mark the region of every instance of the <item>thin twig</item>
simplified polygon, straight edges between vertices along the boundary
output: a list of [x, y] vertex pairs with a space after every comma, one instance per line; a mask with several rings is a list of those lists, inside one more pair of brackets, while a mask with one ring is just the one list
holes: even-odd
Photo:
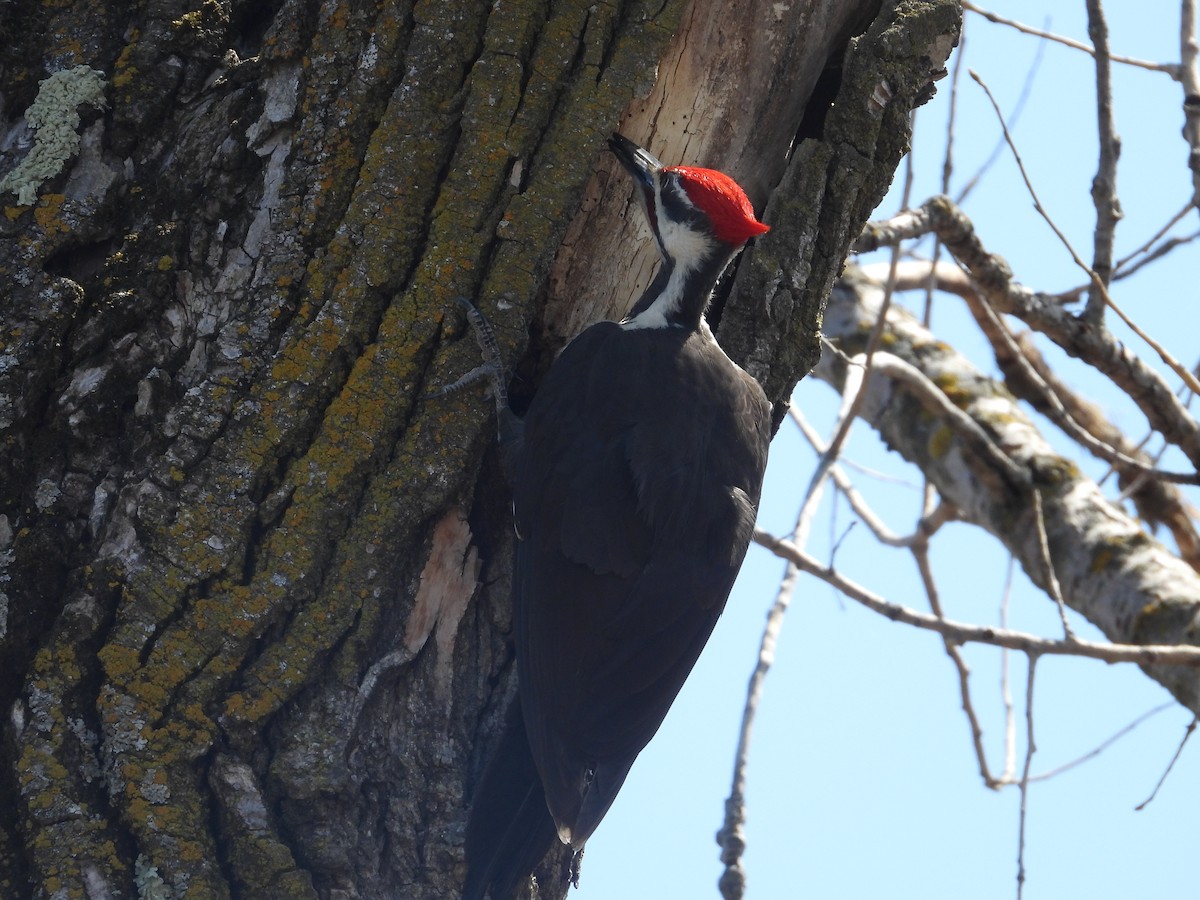
[[1078, 638], [1073, 641], [1055, 640], [997, 627], [972, 625], [930, 615], [886, 600], [812, 557], [786, 539], [776, 537], [760, 529], [755, 529], [753, 541], [830, 585], [854, 601], [891, 620], [948, 636], [960, 643], [979, 643], [1016, 650], [1029, 654], [1072, 656], [1099, 660], [1109, 663], [1136, 663], [1143, 666], [1174, 665], [1200, 667], [1200, 647], [1188, 645], [1137, 645], [1094, 642]]
[[[1120, 280], [1131, 276], [1145, 266], [1157, 261], [1179, 247], [1188, 245], [1200, 238], [1200, 230], [1185, 236], [1172, 237], [1156, 247], [1143, 258], [1127, 268], [1117, 270], [1114, 274], [1114, 280]], [[1185, 209], [1185, 213], [1192, 208], [1190, 203]]]
[[1033, 489], [1034, 515], [1039, 547], [1045, 569], [1047, 588], [1057, 606], [1064, 631], [1065, 639], [1069, 642], [1074, 642], [1076, 638], [1069, 624], [1066, 611], [1066, 606], [1050, 552], [1048, 537], [1046, 532], [1042, 497], [1040, 489]]
[[1033, 702], [1036, 666], [1039, 656], [1031, 653], [1028, 657], [1028, 667], [1026, 701], [1027, 748], [1022, 776], [1019, 785], [1020, 795], [1017, 886], [1017, 899], [1021, 900], [1024, 884], [1026, 880], [1026, 871], [1024, 857], [1029, 789], [1029, 778], [1032, 760], [1036, 747], [1034, 731]]
[[1108, 307], [1113, 310], [1124, 323], [1159, 355], [1160, 359], [1179, 376], [1184, 383], [1193, 393], [1200, 394], [1200, 382], [1195, 375], [1171, 355], [1164, 347], [1151, 337], [1132, 320], [1113, 300], [1106, 290], [1103, 290], [1104, 298]]
[[920, 486], [909, 479], [879, 470], [865, 465], [850, 458], [842, 458], [839, 464], [880, 482], [894, 484], [915, 491], [920, 490]]
[[[776, 643], [800, 572], [790, 564], [783, 577], [762, 636], [758, 658], [748, 686], [730, 793], [726, 801], [724, 822], [717, 835], [717, 842], [721, 849], [720, 860], [726, 866], [717, 883], [723, 900], [741, 900], [745, 891], [745, 873], [741, 861], [745, 848], [744, 824], [746, 771], [751, 734], [766, 675], [773, 662]], [[822, 485], [839, 454], [865, 396], [864, 388], [876, 350], [882, 338], [891, 296], [890, 286], [886, 292], [864, 356], [863, 370], [860, 378], [848, 377], [835, 431], [810, 480], [793, 535], [796, 546], [804, 546], [820, 498]], [[892, 255], [890, 283], [894, 283], [894, 274], [900, 257], [896, 248]]]
[[1186, 728], [1182, 739], [1166, 769], [1157, 783], [1150, 796], [1144, 801], [1135, 807], [1135, 811], [1140, 811], [1153, 801], [1179, 758], [1187, 741], [1196, 728], [1200, 718], [1194, 718]]
[[[943, 159], [941, 178], [941, 192], [949, 195], [954, 166], [954, 156], [955, 126], [957, 118], [958, 94], [967, 43], [967, 29], [965, 20], [960, 32], [959, 41], [950, 81], [949, 105], [946, 129], [946, 141]], [[931, 278], [926, 287], [922, 324], [931, 327], [932, 308], [936, 282]], [[936, 264], [941, 254], [941, 241], [934, 235], [932, 258]]]
[[958, 92], [966, 47], [966, 22], [964, 21], [952, 71], [949, 98], [949, 106], [946, 132], [947, 136], [941, 176], [942, 180], [941, 187], [942, 193], [948, 194], [953, 171], [953, 152], [957, 114]]
[[[749, 681], [736, 754], [730, 793], [725, 802], [725, 818], [716, 840], [721, 849], [720, 858], [725, 868], [717, 883], [723, 900], [741, 900], [745, 893], [745, 872], [741, 862], [746, 844], [744, 831], [746, 774], [750, 742], [766, 676], [774, 660], [776, 644], [800, 574], [797, 567], [788, 563], [774, 602], [768, 613], [755, 666]], [[865, 374], [861, 380], [848, 378], [833, 438], [821, 457], [808, 485], [792, 535], [794, 544], [801, 547], [806, 544], [811, 525], [821, 499], [824, 481], [835, 462], [841, 446], [847, 438], [863, 393]]]
[[1183, 134], [1189, 148], [1188, 166], [1192, 174], [1193, 190], [1192, 203], [1200, 211], [1200, 46], [1197, 41], [1197, 9], [1195, 0], [1182, 0], [1180, 36], [1181, 48], [1181, 62], [1179, 68], [1179, 77], [1184, 93], [1183, 108], [1185, 120]]
[[1039, 213], [1066, 248], [1078, 266], [1090, 275], [1094, 286], [1104, 287], [1098, 277], [1080, 258], [1065, 235], [1049, 215], [1042, 203], [1034, 187], [999, 106], [989, 87], [974, 70], [969, 70], [970, 76], [981, 86], [989, 100], [1000, 123], [1006, 141], [1012, 153], [1026, 187], [1033, 201], [1035, 210]]
[[[835, 483], [863, 522], [868, 526], [879, 541], [888, 546], [909, 548], [913, 554], [932, 610], [937, 617], [944, 618], [937, 588], [929, 558], [929, 538], [947, 521], [954, 517], [954, 510], [943, 502], [923, 511], [916, 528], [911, 535], [900, 537], [883, 523], [869, 507], [839, 466], [832, 466], [829, 471]], [[943, 644], [958, 674], [962, 707], [968, 720], [973, 745], [985, 786], [998, 789], [1000, 782], [991, 775], [986, 760], [982, 728], [971, 699], [969, 681], [970, 671], [955, 642], [946, 636]], [[792, 407], [791, 416], [812, 447], [820, 453], [825, 452], [820, 438], [798, 409]]]
[[[920, 520], [915, 531], [908, 535], [900, 535], [893, 531], [873, 510], [840, 465], [832, 465], [829, 470], [830, 476], [855, 513], [868, 528], [879, 542], [887, 546], [898, 548], [908, 548], [936, 532], [946, 522], [952, 520], [955, 514], [952, 508], [946, 505], [940, 505], [931, 513]], [[813, 427], [798, 408], [794, 406], [789, 409], [789, 414], [805, 438], [817, 453], [823, 455], [827, 448]]]
[[[1142, 266], [1145, 261], [1139, 262], [1138, 266], [1127, 270], [1125, 267], [1134, 259], [1140, 255], [1149, 253], [1151, 247], [1158, 241], [1190, 212], [1194, 204], [1189, 200], [1175, 215], [1150, 238], [1140, 246], [1124, 257], [1117, 261], [1114, 273], [1114, 278], [1130, 276], [1136, 268]], [[1181, 243], [1193, 239], [1197, 236], [1194, 234], [1184, 239], [1173, 239]], [[1153, 256], [1161, 256], [1162, 252], [1156, 250]]]
[[[1016, 127], [1031, 95], [1033, 87], [1044, 60], [1046, 43], [1042, 42], [1038, 44], [1011, 112], [1007, 120], [1012, 128]], [[962, 204], [995, 163], [1002, 152], [1005, 145], [1003, 134], [996, 141], [985, 160], [961, 189], [956, 197], [956, 202]], [[948, 196], [949, 190], [943, 190]]]
[[989, 463], [1005, 474], [1010, 484], [1027, 487], [1031, 480], [1028, 471], [1008, 456], [992, 439], [979, 423], [969, 414], [954, 404], [945, 393], [918, 368], [893, 354], [880, 352], [876, 354], [875, 368], [878, 373], [910, 387], [921, 404], [951, 425], [970, 446], [986, 458]]
[[[944, 649], [954, 666], [958, 676], [961, 705], [968, 721], [973, 747], [980, 769], [980, 774], [986, 786], [994, 790], [1001, 785], [991, 774], [986, 759], [986, 753], [983, 742], [983, 730], [971, 700], [970, 683], [970, 670], [956, 641], [943, 634]], [[915, 546], [911, 548], [931, 608], [938, 619], [945, 620], [929, 559], [927, 540], [923, 545]]]
[[[970, 414], [956, 406], [938, 386], [921, 370], [899, 357], [889, 353], [876, 352], [873, 369], [878, 374], [904, 384], [913, 389], [914, 396], [926, 409], [948, 422], [971, 447], [988, 459], [991, 464], [1004, 473], [1011, 484], [1026, 488], [1030, 482], [1030, 474], [1005, 453]], [[865, 379], [866, 367], [863, 353], [850, 358], [836, 345], [823, 339], [823, 345], [846, 363], [846, 378], [856, 378], [855, 369], [862, 368]]]
[[1178, 704], [1174, 701], [1167, 701], [1147, 711], [1122, 728], [1088, 752], [1075, 759], [1029, 778], [1030, 782], [1044, 781], [1049, 780], [1086, 762], [1097, 757], [1116, 742], [1133, 731], [1148, 719], [1161, 712], [1170, 708], [1177, 708]]
[[[1001, 648], [1001, 692], [1005, 725], [1005, 760], [1001, 780], [1007, 783], [1013, 779], [1016, 766], [1016, 724], [1015, 709], [1011, 691], [1010, 674], [1010, 648]], [[1010, 553], [1001, 600], [999, 618], [1001, 628], [1007, 628], [1009, 604], [1011, 597], [1016, 559]]]
[[1095, 271], [1084, 262], [1065, 235], [1054, 222], [1042, 205], [1012, 138], [1003, 122], [1003, 116], [995, 99], [985, 82], [972, 70], [969, 74], [982, 87], [1001, 122], [1005, 136], [1026, 186], [1034, 202], [1035, 209], [1044, 219], [1067, 250], [1078, 267], [1090, 277], [1093, 288], [1103, 296], [1104, 301], [1121, 319], [1131, 329], [1156, 352], [1165, 364], [1175, 372], [1194, 393], [1200, 394], [1200, 380], [1181, 364], [1161, 345], [1134, 323], [1112, 299], [1106, 287]]
[[[1089, 36], [1093, 43], [1096, 74], [1096, 101], [1099, 138], [1099, 160], [1091, 191], [1096, 211], [1096, 221], [1092, 269], [1101, 283], [1107, 286], [1111, 281], [1114, 239], [1117, 222], [1122, 216], [1116, 185], [1120, 140], [1116, 133], [1112, 105], [1111, 62], [1108, 44], [1108, 28], [1101, 0], [1086, 0]], [[1102, 321], [1105, 305], [1103, 291], [1093, 289], [1090, 293], [1083, 315], [1088, 322], [1096, 326]]]
[[[992, 308], [988, 300], [959, 266], [915, 260], [906, 261], [897, 273], [897, 291], [921, 289], [932, 280], [939, 289], [962, 296], [991, 345], [1009, 388], [1036, 408], [1097, 457], [1108, 461], [1120, 475], [1122, 498], [1131, 494], [1139, 516], [1150, 525], [1166, 525], [1174, 538], [1181, 558], [1200, 572], [1200, 536], [1183, 495], [1174, 482], [1198, 482], [1200, 478], [1196, 473], [1176, 473], [1159, 470], [1159, 460], [1142, 453], [1139, 446], [1132, 446], [1100, 408], [1079, 396], [1054, 375], [1033, 343], [1029, 333], [1013, 337], [1006, 324]], [[869, 264], [861, 268], [870, 277], [874, 265]]]
[[[1026, 25], [1018, 21], [1005, 18], [982, 8], [967, 0], [962, 3], [963, 8], [980, 15], [992, 23], [1004, 25], [1026, 34], [1038, 37], [1094, 55], [1094, 48], [1080, 41]], [[1175, 79], [1179, 78], [1178, 65], [1171, 63], [1159, 63], [1118, 55], [1111, 55], [1112, 62], [1165, 73]]]

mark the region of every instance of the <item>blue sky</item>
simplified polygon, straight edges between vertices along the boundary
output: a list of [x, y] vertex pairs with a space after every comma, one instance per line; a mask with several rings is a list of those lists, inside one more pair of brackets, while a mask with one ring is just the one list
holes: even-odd
[[[812, 579], [803, 579], [786, 622], [756, 725], [748, 776], [748, 896], [752, 898], [1014, 898], [1019, 793], [985, 789], [978, 774], [953, 668], [936, 636], [885, 621]], [[720, 826], [747, 681], [784, 564], [755, 546], [713, 639], [658, 736], [641, 756], [615, 806], [587, 848], [578, 900], [717, 897], [718, 852], [713, 835]], [[1200, 831], [1200, 736], [1190, 742], [1153, 803], [1135, 812], [1157, 784], [1192, 716], [1177, 704], [1154, 716], [1096, 758], [1029, 791], [1025, 900], [1196, 897], [1195, 851]], [[1090, 259], [1095, 212], [1089, 192], [1097, 161], [1092, 59], [1077, 50], [1040, 42], [967, 14], [966, 63], [987, 81], [1007, 115], [1040, 51], [1041, 61], [1014, 136], [1045, 206], [1085, 259]], [[1113, 104], [1123, 147], [1117, 187], [1126, 216], [1116, 232], [1118, 257], [1140, 245], [1182, 207], [1190, 191], [1179, 86], [1164, 74], [1117, 66]], [[1139, 716], [1171, 698], [1136, 668], [1073, 659], [1043, 659], [1035, 686], [1036, 773], [1080, 757]], [[1018, 281], [1051, 292], [1086, 280], [1035, 212], [1007, 149], [964, 205], [988, 248], [1008, 258]], [[1195, 363], [1200, 339], [1200, 249], [1193, 243], [1114, 288], [1115, 301], [1188, 366]], [[996, 622], [1009, 560], [996, 542], [967, 525], [953, 524], [934, 540], [934, 565], [947, 615], [966, 622]], [[859, 423], [845, 456], [905, 480], [903, 485], [856, 475], [856, 483], [895, 531], [910, 532], [920, 507], [919, 476]], [[926, 608], [914, 565], [906, 553], [882, 548], [858, 525], [838, 549], [838, 569], [895, 601]], [[1178, 59], [1178, 3], [1108, 3], [1112, 52], [1157, 61]], [[773, 446], [760, 525], [780, 535], [790, 530], [815, 458], [787, 422]], [[986, 96], [964, 73], [960, 85], [953, 194], [989, 155], [1000, 133]], [[919, 111], [916, 129], [914, 203], [940, 190], [950, 81], [942, 81], [937, 98]], [[992, 770], [1002, 766], [1003, 738], [999, 650], [974, 646], [965, 649]], [[999, 0], [990, 9], [1008, 17], [1087, 41], [1083, 1], [1049, 4]], [[1145, 432], [1141, 414], [1102, 378], [1050, 349], [1064, 376], [1140, 439]], [[990, 372], [995, 366], [958, 300], [942, 297], [934, 305], [933, 330]], [[1053, 604], [1017, 573], [1010, 605], [1010, 627], [1054, 637], [1062, 633]], [[808, 548], [823, 560], [852, 517], [828, 492]], [[799, 386], [793, 400], [827, 436], [837, 397], [811, 378]], [[1025, 657], [1011, 655], [1011, 690], [1017, 710], [1017, 767], [1024, 759]], [[901, 175], [877, 217], [897, 211]], [[1194, 210], [1173, 233], [1191, 234], [1200, 223]], [[1044, 432], [1076, 460], [1080, 456], [1044, 422]], [[1098, 632], [1074, 616], [1077, 633], [1098, 638]], [[1183, 468], [1181, 457], [1168, 455], [1163, 466]], [[1104, 468], [1085, 461], [1084, 469], [1099, 477]]]

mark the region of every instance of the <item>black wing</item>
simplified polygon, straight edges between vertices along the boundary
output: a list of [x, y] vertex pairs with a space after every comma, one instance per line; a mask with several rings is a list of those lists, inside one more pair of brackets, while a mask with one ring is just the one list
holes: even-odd
[[519, 536], [514, 595], [522, 703], [531, 746], [560, 835], [580, 847], [607, 810], [637, 754], [653, 736], [700, 653], [726, 601], [751, 536], [769, 440], [769, 407], [758, 384], [730, 362], [710, 338], [680, 330], [625, 330], [612, 322], [589, 328], [564, 351], [545, 380], [525, 420], [524, 444], [515, 475], [514, 503]]

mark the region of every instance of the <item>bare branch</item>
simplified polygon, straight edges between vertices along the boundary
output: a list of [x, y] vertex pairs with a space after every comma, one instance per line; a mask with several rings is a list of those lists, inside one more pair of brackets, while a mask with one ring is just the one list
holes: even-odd
[[[888, 352], [917, 368], [961, 410], [983, 427], [992, 441], [1013, 463], [1027, 468], [1041, 494], [1046, 533], [1065, 603], [1102, 629], [1111, 641], [1123, 643], [1193, 643], [1200, 614], [1200, 576], [1140, 528], [1139, 523], [1104, 497], [1098, 486], [1050, 446], [1012, 397], [897, 306], [888, 313]], [[989, 454], [967, 440], [952, 419], [933, 413], [909, 383], [887, 378], [878, 372], [868, 380], [862, 414], [890, 446], [919, 467], [964, 520], [984, 527], [1013, 553], [1033, 582], [1048, 590], [1044, 560], [1037, 538], [1030, 491], [1013, 485], [1006, 468], [997, 467]], [[827, 337], [852, 353], [860, 346], [876, 320], [880, 289], [853, 271], [835, 287], [823, 322]], [[1165, 667], [1148, 671], [1190, 708], [1200, 711], [1200, 676]], [[813, 374], [839, 387], [847, 367], [835, 354], [825, 354]]]
[[1112, 464], [1127, 474], [1180, 483], [1197, 483], [1200, 479], [1196, 473], [1163, 471], [1127, 452], [1126, 443], [1115, 426], [1106, 430], [1107, 441], [1083, 423], [1095, 423], [1104, 417], [1097, 412], [1089, 415], [1090, 410], [1049, 371], [1034, 347], [1013, 337], [1004, 323], [981, 296], [971, 291], [968, 302], [982, 330], [992, 344], [997, 363], [1005, 374], [1007, 384], [1062, 429], [1065, 433], [1095, 456]]
[[[829, 474], [847, 499], [855, 513], [868, 527], [879, 542], [889, 546], [898, 547], [907, 546], [906, 541], [912, 539], [899, 536], [880, 519], [869, 506], [840, 466], [832, 465], [829, 469]], [[824, 456], [827, 452], [827, 446], [797, 407], [793, 406], [788, 410], [790, 416], [808, 442], [819, 455]]]
[[1035, 209], [1043, 218], [1079, 267], [1087, 273], [1092, 280], [1094, 289], [1103, 290], [1103, 283], [1097, 274], [1080, 258], [1063, 231], [1059, 228], [1043, 205], [1033, 185], [997, 102], [989, 87], [974, 70], [969, 70], [970, 76], [981, 86], [993, 108], [1023, 180], [1032, 199]]
[[1197, 23], [1196, 0], [1181, 0], [1181, 62], [1179, 69], [1184, 95], [1183, 108], [1185, 119], [1183, 133], [1189, 147], [1188, 166], [1192, 174], [1193, 187], [1192, 204], [1200, 210], [1200, 61], [1200, 47], [1197, 42]]
[[[875, 370], [878, 374], [904, 383], [913, 389], [915, 395], [928, 410], [945, 418], [976, 451], [987, 457], [996, 468], [1003, 472], [1012, 485], [1028, 486], [1030, 482], [1028, 473], [1010, 459], [991, 439], [987, 433], [974, 419], [953, 404], [943, 391], [917, 368], [897, 356], [880, 352], [875, 355]], [[858, 358], [849, 360], [854, 365]]]
[[978, 643], [1015, 650], [1032, 655], [1074, 656], [1112, 663], [1134, 663], [1145, 666], [1181, 666], [1200, 669], [1200, 647], [1185, 645], [1137, 645], [1095, 642], [1082, 639], [1056, 640], [993, 626], [973, 625], [928, 614], [887, 600], [846, 577], [801, 550], [788, 540], [776, 537], [760, 529], [754, 531], [754, 541], [795, 566], [801, 571], [817, 577], [854, 601], [891, 620], [938, 633], [958, 643]]
[[[1094, 48], [1080, 41], [1026, 25], [1018, 21], [1005, 18], [982, 8], [967, 0], [963, 0], [963, 8], [979, 15], [993, 23], [1007, 26], [1023, 33], [1035, 36], [1094, 55]], [[1171, 63], [1159, 63], [1118, 55], [1111, 55], [1112, 62], [1165, 73], [1178, 81], [1179, 66]]]
[[1163, 774], [1149, 797], [1135, 808], [1136, 812], [1142, 810], [1154, 799], [1179, 758], [1186, 743], [1200, 721], [1200, 718], [1195, 718], [1188, 725], [1176, 751]]
[[[723, 900], [741, 900], [745, 891], [745, 874], [741, 861], [745, 848], [745, 791], [749, 746], [766, 676], [774, 660], [777, 640], [799, 576], [799, 571], [794, 565], [788, 565], [765, 624], [755, 667], [750, 677], [740, 730], [730, 793], [725, 804], [725, 818], [716, 838], [721, 849], [720, 860], [726, 866], [717, 883]], [[861, 402], [865, 378], [849, 378], [846, 382], [834, 436], [825, 450], [811, 478], [791, 536], [797, 546], [805, 546], [815, 512], [819, 505], [826, 476], [833, 467], [842, 446], [856, 417], [856, 411]], [[884, 315], [880, 314], [875, 343], [882, 332]]]
[[1074, 642], [1076, 638], [1069, 624], [1066, 613], [1066, 606], [1051, 555], [1045, 525], [1043, 504], [1041, 491], [1035, 488], [1032, 492], [1034, 504], [1034, 517], [1039, 548], [1045, 568], [1045, 582], [1048, 591], [1056, 604], [1064, 631], [1065, 641]]
[[[915, 531], [908, 535], [898, 535], [874, 512], [841, 466], [835, 464], [829, 468], [829, 473], [835, 484], [850, 503], [851, 507], [880, 543], [894, 548], [909, 548], [937, 532], [941, 526], [955, 517], [953, 508], [946, 504], [940, 504], [928, 515], [919, 520]], [[811, 446], [820, 454], [826, 453], [826, 446], [815, 430], [796, 407], [791, 407], [789, 414]]]
[[1116, 742], [1131, 732], [1151, 717], [1163, 711], [1177, 706], [1174, 702], [1168, 701], [1153, 708], [1144, 713], [1120, 729], [1091, 750], [1075, 759], [1046, 771], [1032, 776], [1028, 780], [1032, 782], [1049, 780], [1086, 762], [1097, 757]]
[[[750, 737], [765, 677], [773, 661], [775, 644], [789, 605], [798, 572], [789, 565], [768, 616], [755, 669], [751, 676], [739, 739], [730, 794], [726, 801], [724, 822], [716, 838], [721, 850], [720, 859], [726, 867], [718, 882], [723, 900], [742, 900], [745, 887], [745, 875], [740, 861], [745, 849], [743, 826], [745, 818], [745, 775]], [[862, 360], [863, 375], [861, 380], [847, 379], [835, 433], [811, 477], [795, 528], [794, 539], [802, 547], [806, 542], [811, 522], [820, 501], [821, 486], [838, 456], [861, 406], [866, 380], [885, 328], [899, 254], [897, 247], [893, 252], [889, 274], [878, 316]], [[904, 202], [906, 206], [911, 189], [912, 174], [910, 169], [905, 181]]]
[[[974, 750], [980, 770], [980, 774], [986, 786], [994, 789], [1000, 787], [1000, 782], [991, 775], [986, 759], [986, 751], [983, 744], [983, 730], [971, 700], [970, 685], [970, 670], [956, 642], [950, 637], [943, 635], [944, 648], [955, 668], [958, 677], [962, 709], [967, 718]], [[911, 549], [933, 613], [938, 619], [945, 620], [929, 559], [928, 541]]]
[[1200, 428], [1160, 374], [1103, 329], [1092, 328], [1064, 310], [1060, 304], [1014, 281], [1008, 264], [1000, 257], [986, 251], [968, 218], [948, 197], [939, 196], [886, 222], [868, 223], [853, 249], [859, 253], [933, 231], [970, 275], [978, 291], [999, 312], [1017, 316], [1033, 329], [1046, 335], [1070, 354], [1095, 367], [1129, 395], [1147, 417], [1150, 424], [1170, 442], [1179, 446], [1192, 463], [1200, 467]]
[[[1189, 200], [1177, 213], [1148, 240], [1129, 254], [1117, 261], [1114, 279], [1128, 277], [1148, 262], [1160, 258], [1175, 247], [1193, 241], [1198, 235], [1194, 233], [1184, 238], [1173, 238], [1151, 252], [1151, 248], [1194, 208], [1194, 201]], [[1141, 260], [1132, 266], [1128, 265], [1133, 259], [1144, 254], [1148, 255], [1146, 259]]]
[[[1165, 364], [1174, 371], [1194, 393], [1200, 394], [1200, 380], [1174, 358], [1164, 347], [1145, 332], [1113, 301], [1102, 278], [1082, 260], [1066, 236], [1050, 217], [1040, 200], [1004, 121], [1001, 111], [990, 90], [976, 72], [970, 70], [970, 75], [984, 90], [999, 119], [1023, 180], [1033, 200], [1035, 209], [1048, 224], [1070, 255], [1077, 266], [1089, 276], [1093, 290], [1101, 296], [1105, 304], [1113, 310], [1129, 328], [1153, 348]], [[1084, 316], [1085, 324], [1093, 326], [1099, 321]]]
[[[963, 297], [984, 334], [988, 339], [1007, 386], [1098, 458], [1108, 461], [1118, 474], [1123, 493], [1133, 501], [1142, 520], [1154, 526], [1163, 525], [1170, 530], [1183, 560], [1200, 572], [1200, 535], [1193, 521], [1193, 511], [1176, 484], [1197, 482], [1197, 474], [1170, 472], [1158, 469], [1150, 457], [1127, 439], [1098, 406], [1068, 387], [1050, 368], [1035, 345], [1029, 331], [1014, 336], [960, 268], [949, 264], [910, 260], [903, 263], [897, 274], [896, 290], [924, 290], [931, 282], [939, 289]], [[877, 267], [870, 264], [862, 269], [870, 275]]]
[[1019, 783], [1020, 793], [1020, 802], [1018, 851], [1017, 894], [1018, 900], [1022, 897], [1023, 887], [1026, 880], [1026, 872], [1024, 858], [1030, 773], [1033, 755], [1036, 751], [1034, 728], [1033, 703], [1036, 667], [1039, 658], [1037, 654], [1030, 654], [1028, 658], [1027, 688], [1026, 695], [1026, 714], [1027, 746], [1022, 776]]
[[[1014, 777], [1016, 764], [1016, 722], [1014, 706], [1010, 684], [1010, 649], [1001, 648], [1001, 697], [1004, 710], [1005, 732], [1005, 761], [1001, 779], [1007, 783]], [[1007, 628], [1009, 603], [1011, 598], [1015, 565], [1015, 558], [1010, 554], [1005, 579], [999, 613], [999, 621], [1002, 628]]]
[[[1185, 236], [1172, 237], [1152, 249], [1141, 259], [1129, 266], [1120, 268], [1114, 272], [1114, 280], [1124, 279], [1134, 274], [1145, 266], [1157, 261], [1180, 246], [1184, 246], [1200, 238], [1200, 230]], [[1191, 210], [1191, 204], [1184, 211], [1185, 213]]]
[[1176, 373], [1192, 393], [1200, 394], [1200, 382], [1195, 375], [1176, 359], [1158, 342], [1136, 324], [1115, 302], [1105, 289], [1101, 289], [1106, 305], [1116, 313], [1126, 325], [1155, 351], [1163, 362]]
[[[1047, 42], [1040, 42], [1029, 67], [1019, 93], [1007, 120], [1012, 128], [1015, 128], [1032, 92], [1032, 89], [1044, 59], [1044, 52]], [[1002, 133], [984, 161], [955, 196], [956, 203], [962, 204], [996, 162], [1005, 146], [1005, 139]], [[949, 190], [942, 191], [949, 196]]]
[[[1097, 219], [1094, 234], [1094, 250], [1092, 268], [1100, 282], [1107, 286], [1111, 281], [1113, 262], [1113, 248], [1116, 225], [1122, 214], [1116, 190], [1117, 162], [1120, 151], [1120, 140], [1116, 133], [1112, 105], [1111, 62], [1108, 45], [1108, 28], [1101, 0], [1086, 0], [1089, 36], [1093, 43], [1096, 72], [1096, 97], [1099, 138], [1099, 162], [1092, 186], [1092, 193]], [[1103, 291], [1092, 290], [1083, 316], [1094, 325], [1102, 322], [1105, 302]]]

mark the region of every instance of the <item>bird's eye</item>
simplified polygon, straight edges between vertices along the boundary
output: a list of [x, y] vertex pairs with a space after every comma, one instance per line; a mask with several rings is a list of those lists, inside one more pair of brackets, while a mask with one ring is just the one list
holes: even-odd
[[670, 172], [663, 183], [662, 190], [665, 202], [675, 202], [689, 207], [693, 205], [681, 175], [676, 172]]

